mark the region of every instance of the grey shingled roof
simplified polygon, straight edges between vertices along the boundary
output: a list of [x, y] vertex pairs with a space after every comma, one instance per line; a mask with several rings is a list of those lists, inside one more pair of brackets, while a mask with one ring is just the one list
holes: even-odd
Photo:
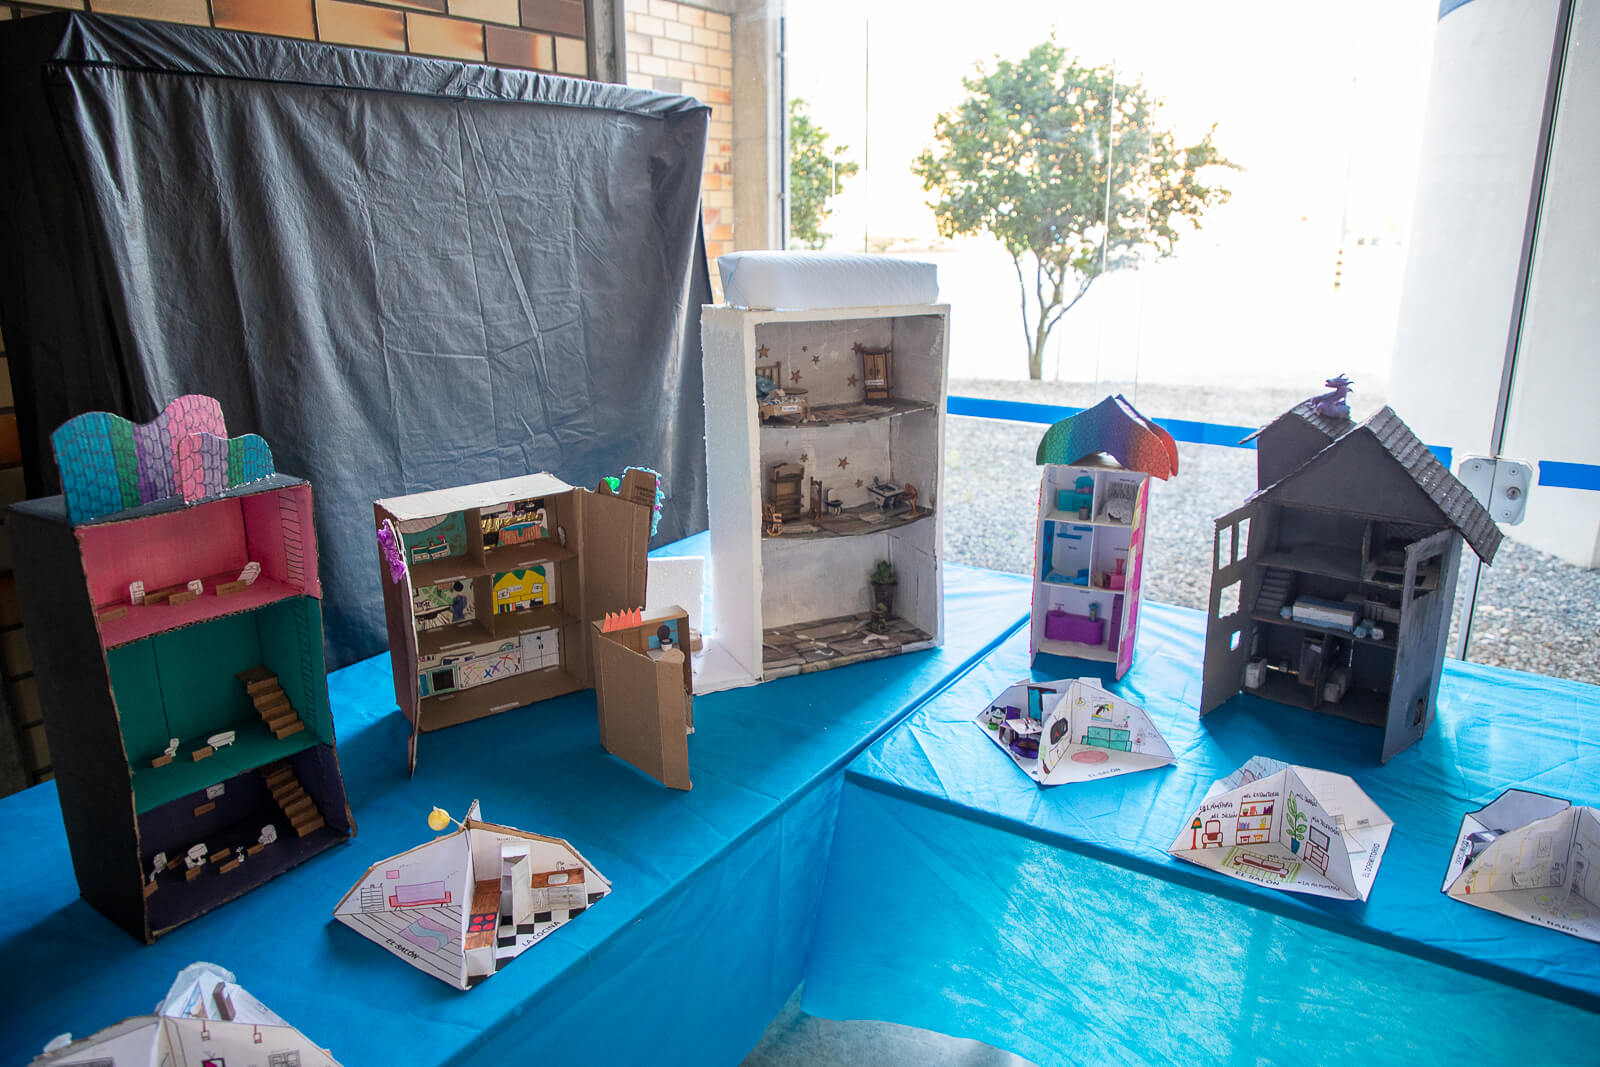
[[1362, 424], [1407, 473], [1418, 486], [1439, 508], [1449, 522], [1455, 527], [1484, 563], [1491, 564], [1503, 536], [1493, 519], [1471, 493], [1412, 432], [1392, 409], [1385, 406]]
[[1278, 422], [1291, 417], [1298, 418], [1326, 435], [1330, 440], [1334, 440], [1355, 429], [1357, 424], [1347, 417], [1332, 418], [1322, 415], [1315, 410], [1316, 398], [1311, 398], [1302, 402], [1281, 415], [1271, 423], [1241, 440], [1240, 445], [1254, 440], [1268, 428]]

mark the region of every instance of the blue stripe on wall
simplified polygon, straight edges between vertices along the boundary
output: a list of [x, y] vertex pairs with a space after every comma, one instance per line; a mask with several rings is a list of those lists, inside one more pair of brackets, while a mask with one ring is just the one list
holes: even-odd
[[[947, 412], [952, 415], [986, 418], [1014, 422], [1048, 425], [1081, 412], [1083, 408], [950, 395], [947, 400]], [[1248, 448], [1254, 448], [1254, 442], [1242, 441], [1257, 428], [1177, 419], [1154, 419], [1177, 440], [1186, 443]], [[1538, 462], [1538, 484], [1542, 486], [1600, 491], [1600, 465], [1547, 461]], [[1447, 469], [1453, 468], [1453, 450], [1447, 446], [1430, 445], [1430, 449]]]
[[1600, 466], [1588, 464], [1553, 461], [1539, 461], [1538, 466], [1538, 485], [1545, 486], [1596, 491], [1600, 491]]

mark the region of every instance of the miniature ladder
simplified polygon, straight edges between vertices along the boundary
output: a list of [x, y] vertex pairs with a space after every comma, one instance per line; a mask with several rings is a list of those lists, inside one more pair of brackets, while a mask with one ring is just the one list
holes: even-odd
[[305, 791], [291, 767], [286, 761], [263, 771], [265, 782], [275, 801], [282, 810], [298, 836], [303, 837], [325, 826], [325, 821], [316, 808], [312, 799]]
[[1280, 569], [1267, 569], [1264, 574], [1253, 611], [1256, 615], [1277, 618], [1289, 595], [1292, 582], [1292, 576], [1289, 571]]
[[282, 739], [304, 729], [304, 725], [283, 690], [277, 676], [263, 667], [258, 666], [237, 675], [238, 679], [245, 683], [247, 691], [257, 711], [275, 738]]

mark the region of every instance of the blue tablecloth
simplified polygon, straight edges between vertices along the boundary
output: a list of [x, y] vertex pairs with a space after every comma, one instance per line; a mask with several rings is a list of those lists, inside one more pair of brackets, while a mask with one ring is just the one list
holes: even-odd
[[[947, 641], [942, 648], [699, 698], [690, 749], [693, 791], [669, 791], [602, 752], [591, 692], [426, 735], [415, 780], [405, 773], [407, 724], [395, 708], [387, 656], [337, 671], [329, 680], [343, 769], [359, 836], [146, 948], [79, 901], [54, 790], [48, 783], [0, 801], [0, 853], [8, 858], [0, 916], [0, 1061], [23, 1062], [62, 1030], [83, 1035], [153, 1007], [181, 966], [201, 958], [233, 969], [244, 986], [348, 1065], [561, 1061], [597, 1063], [733, 1063], [752, 1046], [800, 980], [823, 877], [843, 768], [850, 758], [1020, 624], [1027, 612], [1027, 581], [953, 566], [946, 571]], [[614, 883], [612, 895], [469, 993], [459, 992], [405, 964], [330, 918], [332, 908], [370, 864], [429, 839], [424, 817], [435, 803], [460, 816], [474, 797], [489, 820], [568, 839]]]
[[[1515, 785], [1589, 804], [1600, 802], [1600, 688], [1465, 664], [1447, 665], [1436, 722], [1422, 741], [1382, 766], [1378, 730], [1248, 697], [1198, 719], [1204, 616], [1150, 605], [1143, 613], [1136, 668], [1113, 688], [1147, 709], [1179, 759], [1173, 767], [1077, 785], [1039, 788], [970, 720], [1005, 686], [1030, 675], [1024, 630], [855, 760], [848, 771], [805, 988], [805, 1010], [825, 1017], [885, 1019], [982, 1040], [1044, 1063], [1155, 1062], [1317, 1063], [1598, 1062], [1600, 1043], [1600, 946], [1450, 901], [1440, 889], [1462, 815]], [[1258, 754], [1352, 775], [1396, 824], [1369, 902], [1359, 904], [1282, 893], [1216, 875], [1165, 853], [1212, 782]], [[1072, 662], [1059, 659], [1035, 678], [1072, 676]]]

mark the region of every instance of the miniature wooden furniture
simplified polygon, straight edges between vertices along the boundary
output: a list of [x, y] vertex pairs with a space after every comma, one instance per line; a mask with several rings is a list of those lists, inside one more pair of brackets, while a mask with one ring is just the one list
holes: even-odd
[[892, 392], [892, 347], [869, 347], [857, 342], [852, 349], [860, 356], [862, 384], [864, 399], [869, 402], [881, 402], [889, 399]]
[[772, 505], [784, 520], [804, 518], [806, 511], [802, 486], [804, 478], [804, 467], [797, 463], [785, 463], [774, 466], [771, 476]]
[[[940, 495], [949, 310], [945, 305], [911, 304], [837, 309], [779, 310], [707, 306], [702, 313], [706, 397], [708, 476], [714, 630], [706, 634], [707, 651], [697, 664], [696, 690], [704, 692], [936, 645], [942, 640]], [[784, 368], [798, 368], [809, 405], [803, 431], [788, 419], [769, 419], [756, 400], [756, 375], [769, 376]], [[866, 579], [879, 559], [891, 562], [900, 575], [898, 595], [879, 635], [866, 632], [874, 602]], [[801, 473], [793, 491], [773, 485], [774, 467], [794, 465]], [[819, 481], [821, 521], [795, 526], [818, 502], [806, 477]], [[782, 514], [782, 536], [773, 536], [768, 506]], [[867, 488], [875, 484], [898, 487], [888, 500]], [[910, 483], [917, 487], [916, 508], [908, 508]], [[782, 367], [764, 353], [783, 354], [788, 361]]]
[[1378, 726], [1384, 733], [1381, 757], [1385, 762], [1424, 735], [1433, 718], [1463, 540], [1488, 564], [1499, 546], [1501, 532], [1481, 505], [1386, 406], [1363, 423], [1324, 414], [1308, 399], [1247, 439], [1257, 442], [1258, 488], [1243, 507], [1217, 519], [1200, 712], [1205, 715], [1244, 689], [1267, 699]]
[[[228, 439], [180, 432], [206, 398], [184, 397], [143, 427], [97, 412], [65, 423], [53, 440], [62, 466], [116, 456], [122, 492], [97, 501], [92, 495], [118, 483], [79, 481], [80, 468], [62, 479], [73, 493], [14, 504], [9, 516], [17, 580], [66, 830], [82, 897], [111, 920], [147, 943], [355, 834], [337, 756], [324, 664], [321, 598], [311, 485], [273, 470], [269, 453], [259, 457], [266, 475], [232, 485], [216, 470], [193, 480], [196, 497], [188, 503], [170, 465], [176, 452], [230, 452]], [[237, 849], [256, 842], [265, 823], [282, 829], [261, 860], [237, 864]], [[155, 856], [182, 857], [203, 848], [216, 862], [153, 868]], [[141, 595], [141, 587], [183, 591], [186, 597]], [[137, 454], [119, 455], [117, 441], [141, 442]], [[148, 496], [137, 508], [119, 507], [137, 493]], [[110, 448], [102, 453], [92, 438], [103, 434]], [[226, 596], [220, 587], [242, 581], [252, 579]], [[90, 517], [72, 521], [77, 508], [87, 508]], [[188, 587], [199, 576], [201, 595]]]
[[765, 378], [773, 383], [773, 389], [765, 396], [758, 395], [758, 411], [762, 421], [780, 418], [791, 417], [800, 423], [809, 420], [811, 415], [807, 389], [784, 385], [781, 360], [757, 365], [756, 372], [758, 379]]
[[1036, 529], [1036, 548], [1031, 634], [1031, 655], [1052, 654], [1115, 664], [1115, 677], [1121, 677], [1132, 665], [1136, 637], [1149, 483], [1152, 476], [1165, 478], [1176, 471], [1176, 443], [1118, 395], [1053, 425], [1042, 438], [1036, 458], [1043, 468]]
[[607, 613], [637, 609], [645, 602], [645, 562], [657, 484], [654, 473], [630, 467], [615, 494], [604, 486], [592, 492], [543, 474], [379, 500], [373, 508], [380, 541], [398, 537], [403, 565], [399, 572], [384, 554], [380, 560], [396, 699], [412, 726], [409, 759], [414, 773], [420, 734], [594, 686], [589, 626]]

